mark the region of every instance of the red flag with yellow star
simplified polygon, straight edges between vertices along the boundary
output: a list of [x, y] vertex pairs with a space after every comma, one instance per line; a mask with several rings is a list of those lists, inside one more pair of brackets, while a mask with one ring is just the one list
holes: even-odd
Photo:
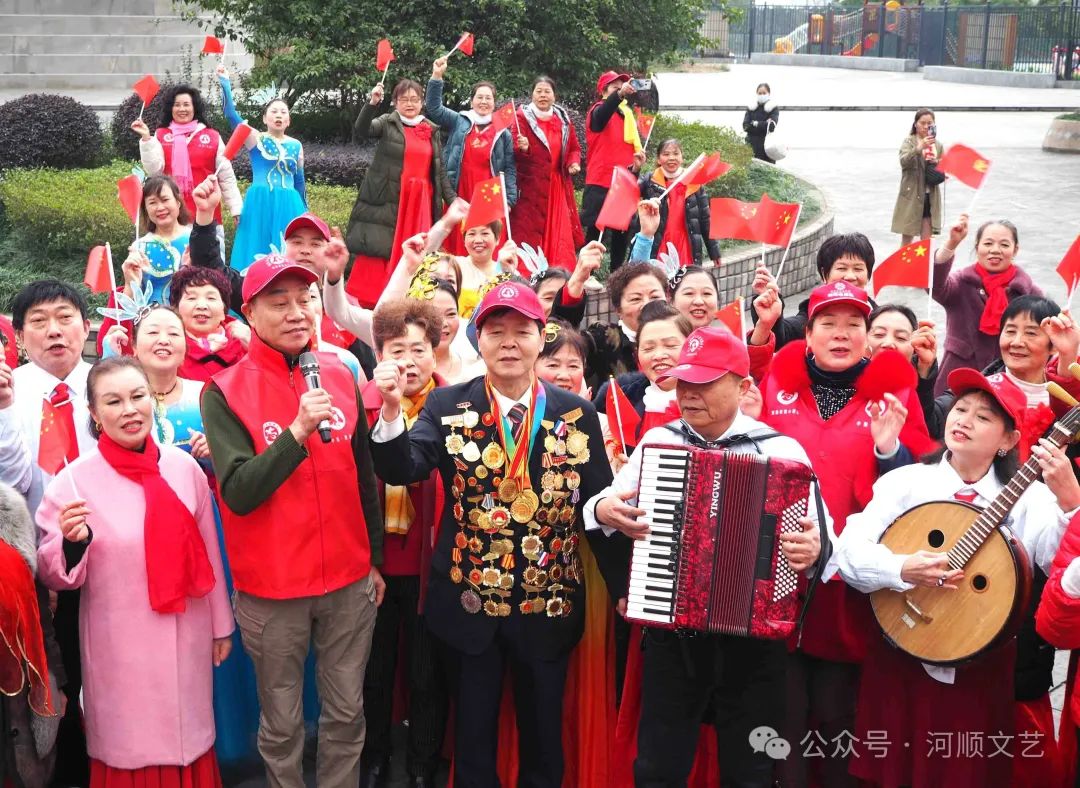
[[757, 210], [749, 224], [755, 236], [753, 239], [765, 244], [787, 247], [794, 231], [801, 206], [797, 203], [776, 203], [767, 194], [763, 194], [761, 200], [758, 204]]
[[70, 432], [71, 417], [60, 412], [59, 407], [54, 405], [47, 396], [43, 401], [39, 440], [38, 464], [47, 474], [56, 475], [69, 462], [78, 457], [77, 437]]
[[505, 219], [505, 203], [500, 178], [498, 176], [480, 182], [475, 186], [469, 208], [462, 230], [464, 232], [474, 227], [482, 226]]
[[938, 163], [937, 168], [940, 172], [951, 175], [973, 189], [979, 189], [989, 169], [991, 162], [972, 148], [959, 144], [953, 144], [944, 154]]
[[746, 342], [746, 329], [744, 319], [744, 311], [743, 298], [740, 296], [733, 301], [719, 308], [713, 317], [727, 328], [737, 337]]
[[884, 286], [895, 286], [929, 288], [931, 281], [931, 244], [929, 240], [920, 240], [901, 248], [875, 267], [872, 276], [875, 293], [879, 293]]
[[492, 118], [492, 126], [496, 136], [503, 130], [515, 125], [516, 117], [516, 109], [513, 99], [495, 111]]
[[750, 221], [757, 212], [758, 203], [745, 202], [732, 198], [717, 197], [710, 200], [710, 226], [709, 235], [710, 239], [734, 239], [752, 241], [757, 239], [750, 226]]
[[643, 142], [648, 139], [656, 120], [656, 115], [650, 115], [642, 112], [639, 107], [635, 107], [634, 110], [637, 127], [640, 138]]
[[1079, 234], [1056, 268], [1057, 273], [1065, 282], [1070, 298], [1078, 282], [1080, 282], [1080, 236]]
[[628, 170], [616, 167], [613, 172], [612, 182], [595, 222], [595, 227], [623, 231], [627, 230], [636, 211], [640, 197], [639, 187], [636, 177]]

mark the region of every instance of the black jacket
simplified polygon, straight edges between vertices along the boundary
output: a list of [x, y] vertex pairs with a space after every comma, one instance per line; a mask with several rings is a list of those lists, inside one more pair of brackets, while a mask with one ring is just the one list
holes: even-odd
[[[690, 261], [680, 261], [683, 265], [702, 264], [703, 250], [711, 260], [720, 260], [720, 252], [718, 243], [708, 237], [711, 217], [708, 195], [702, 187], [687, 195], [685, 208], [686, 230], [689, 236], [694, 259]], [[658, 169], [651, 174], [644, 174], [639, 179], [639, 191], [642, 199], [650, 199], [659, 197], [666, 187], [662, 171]], [[655, 259], [661, 250], [661, 244], [667, 224], [669, 207], [666, 199], [660, 203], [660, 223], [654, 239], [651, 257]], [[635, 214], [629, 230], [631, 237], [640, 230], [640, 224]]]
[[[515, 581], [510, 599], [511, 615], [505, 618], [467, 612], [462, 605], [462, 593], [471, 587], [466, 583], [453, 583], [450, 577], [455, 539], [461, 530], [455, 511], [454, 477], [470, 478], [461, 501], [465, 517], [476, 506], [474, 483], [494, 495], [493, 472], [481, 479], [471, 472], [481, 463], [466, 463], [461, 455], [453, 456], [446, 451], [446, 440], [453, 428], [443, 422], [444, 417], [461, 416], [467, 407], [480, 417], [471, 437], [481, 448], [498, 439], [483, 420], [490, 412], [483, 378], [433, 390], [413, 428], [387, 443], [370, 441], [377, 474], [387, 483], [401, 486], [426, 479], [434, 469], [440, 472], [446, 500], [433, 556], [424, 612], [429, 628], [441, 639], [463, 654], [475, 655], [485, 651], [501, 627], [503, 636], [517, 640], [527, 652], [542, 659], [557, 659], [568, 653], [580, 639], [584, 627], [585, 585], [564, 574], [561, 582], [567, 589], [572, 611], [564, 617], [522, 614], [517, 607], [523, 598], [522, 574], [527, 565], [520, 548], [527, 527], [512, 520], [506, 527], [512, 530]], [[612, 479], [599, 422], [594, 408], [586, 400], [545, 383], [546, 408], [529, 461], [529, 473], [533, 488], [539, 495], [541, 479], [549, 467], [557, 472], [576, 471], [581, 477], [577, 504], [566, 498], [565, 506], [577, 507], [569, 528], [581, 538], [584, 533], [580, 507], [609, 485]], [[587, 435], [590, 460], [572, 466], [559, 463], [545, 467], [545, 440], [556, 421], [580, 408], [575, 427]], [[470, 530], [466, 522], [465, 535], [489, 539], [482, 531]], [[608, 565], [608, 554], [596, 555], [601, 570]], [[468, 572], [467, 549], [461, 566]], [[458, 462], [468, 467], [463, 472]]]

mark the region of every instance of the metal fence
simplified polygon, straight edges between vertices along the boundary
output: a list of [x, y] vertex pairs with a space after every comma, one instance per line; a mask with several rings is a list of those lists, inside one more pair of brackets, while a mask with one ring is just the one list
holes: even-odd
[[789, 6], [755, 3], [738, 7], [736, 19], [728, 19], [715, 7], [703, 16], [701, 30], [711, 43], [700, 53], [705, 56], [747, 58], [754, 52], [801, 53], [915, 59], [922, 65], [944, 65], [1034, 73], [1056, 74], [1058, 79], [1080, 79], [1080, 0], [1070, 0], [1057, 5], [1028, 6], [970, 5], [903, 5], [867, 3], [862, 6]]

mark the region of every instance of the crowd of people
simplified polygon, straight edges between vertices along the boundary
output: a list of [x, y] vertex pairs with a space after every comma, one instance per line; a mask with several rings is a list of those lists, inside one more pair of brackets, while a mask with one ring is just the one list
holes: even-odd
[[[646, 151], [635, 129], [627, 74], [603, 73], [586, 120], [586, 160], [551, 79], [540, 76], [512, 126], [495, 131], [496, 86], [478, 83], [464, 112], [443, 104], [447, 58], [437, 59], [426, 88], [411, 80], [371, 90], [353, 133], [378, 142], [344, 234], [306, 210], [302, 145], [288, 135], [288, 105], [273, 100], [247, 144], [255, 179], [242, 200], [196, 89], [172, 88], [157, 132], [135, 122], [146, 172], [139, 227], [98, 335], [99, 361], [83, 361], [92, 316], [78, 287], [54, 279], [29, 283], [11, 304], [14, 339], [0, 368], [0, 684], [0, 784], [28, 788], [54, 784], [117, 788], [210, 788], [221, 785], [221, 765], [259, 756], [274, 788], [301, 788], [306, 732], [317, 726], [317, 785], [341, 788], [388, 785], [395, 723], [406, 720], [403, 766], [410, 785], [432, 786], [448, 760], [455, 786], [881, 785], [1072, 785], [1078, 692], [1055, 730], [1049, 699], [1054, 650], [1080, 644], [1080, 484], [1072, 450], [1046, 436], [1079, 391], [1080, 327], [1020, 268], [1018, 230], [1009, 220], [982, 221], [974, 232], [975, 262], [952, 270], [971, 217], [955, 218], [934, 261], [934, 296], [949, 313], [940, 363], [934, 326], [904, 307], [868, 297], [876, 252], [860, 232], [830, 236], [816, 253], [820, 283], [791, 315], [768, 268], [755, 270], [750, 330], [740, 337], [718, 321], [717, 249], [703, 190], [678, 184], [684, 151], [672, 138]], [[790, 640], [673, 631], [626, 618], [630, 568], [650, 527], [639, 447], [656, 443], [765, 456], [811, 467], [814, 481], [805, 511], [779, 538], [779, 561], [799, 573], [800, 623]], [[940, 543], [894, 554], [881, 535], [910, 508], [942, 500], [998, 508], [1004, 496], [1019, 575], [1035, 579], [1017, 599], [1019, 625], [969, 662], [926, 664], [894, 647], [873, 620], [869, 594], [882, 590], [956, 593], [975, 581]], [[929, 127], [921, 110], [899, 156], [919, 205], [910, 236], [933, 231], [939, 206], [925, 180]], [[615, 168], [639, 170], [653, 151], [659, 166], [640, 175], [641, 203], [626, 234], [594, 226]], [[501, 220], [469, 227], [465, 202], [475, 184], [502, 173], [514, 236]], [[612, 323], [585, 321], [586, 283], [608, 254]], [[765, 84], [746, 120], [752, 145], [777, 118]], [[223, 200], [241, 223], [227, 255], [220, 221]], [[227, 117], [238, 125], [227, 72], [220, 71]], [[579, 216], [571, 178], [584, 167], [587, 183]], [[675, 248], [676, 267], [658, 265], [659, 249]]]

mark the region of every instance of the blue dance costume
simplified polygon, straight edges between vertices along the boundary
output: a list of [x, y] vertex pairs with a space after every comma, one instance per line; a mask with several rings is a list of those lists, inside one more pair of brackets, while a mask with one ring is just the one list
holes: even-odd
[[[243, 273], [258, 256], [269, 253], [272, 246], [281, 250], [284, 232], [290, 221], [306, 211], [307, 202], [303, 166], [303, 148], [300, 142], [290, 137], [277, 140], [268, 133], [255, 131], [247, 142], [252, 168], [252, 182], [245, 195], [242, 218], [234, 239], [230, 261], [231, 267]], [[233, 130], [244, 122], [236, 109], [229, 79], [219, 77], [223, 98], [223, 111]]]
[[183, 233], [170, 241], [151, 233], [146, 234], [136, 242], [137, 248], [145, 254], [149, 261], [150, 269], [143, 272], [144, 282], [149, 281], [152, 285], [150, 303], [168, 303], [168, 291], [172, 276], [180, 269], [183, 255], [189, 244], [190, 226], [187, 226]]

